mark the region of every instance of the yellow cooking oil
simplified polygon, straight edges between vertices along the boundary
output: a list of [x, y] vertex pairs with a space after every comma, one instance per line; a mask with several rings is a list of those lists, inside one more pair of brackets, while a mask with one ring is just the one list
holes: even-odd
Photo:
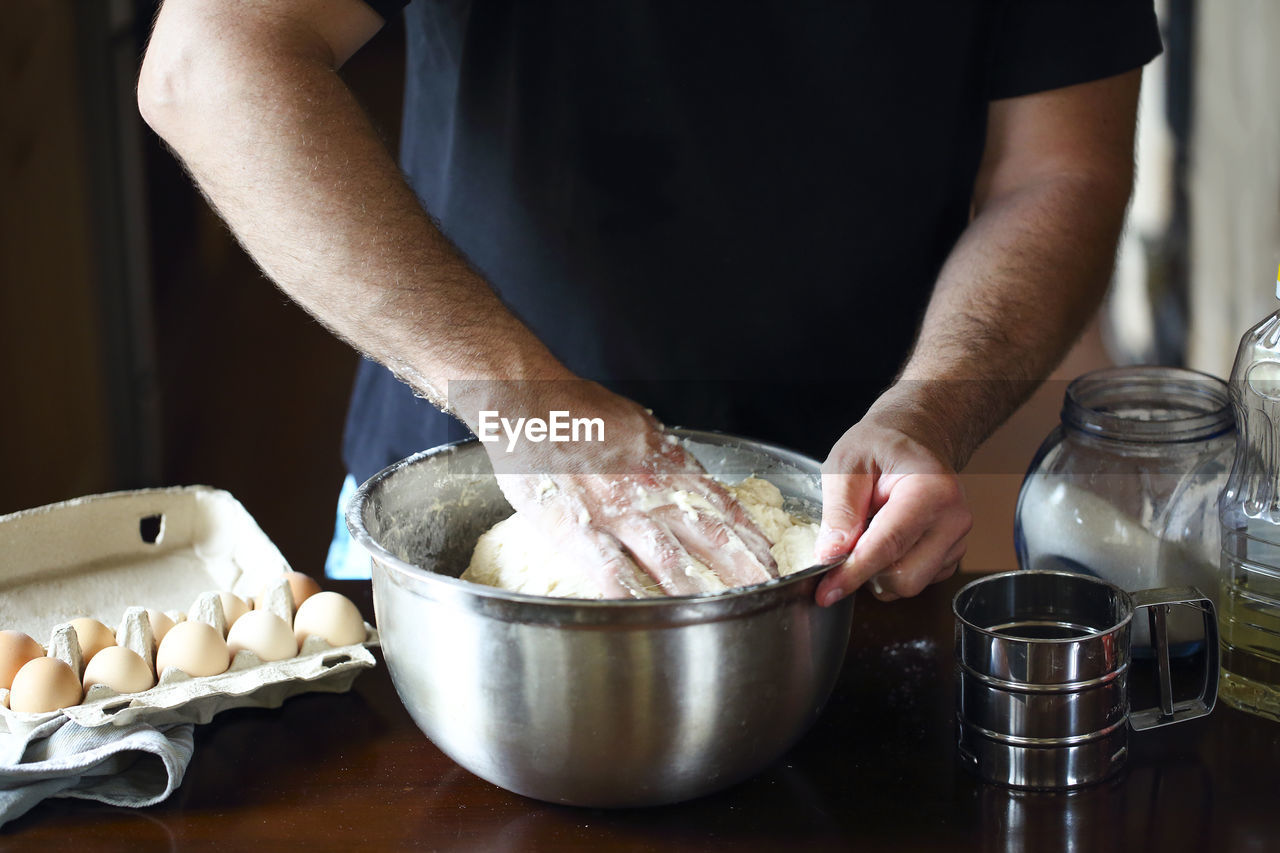
[[1280, 576], [1276, 568], [1260, 566], [1224, 553], [1219, 600], [1219, 624], [1222, 673], [1219, 684], [1219, 699], [1237, 709], [1280, 721]]
[[[1238, 434], [1234, 463], [1218, 504], [1222, 555], [1219, 578], [1219, 624], [1222, 673], [1219, 683], [1219, 698], [1236, 708], [1280, 722], [1280, 451], [1280, 309], [1247, 330], [1240, 341], [1228, 385]], [[1278, 271], [1275, 292], [1280, 299], [1280, 275]]]

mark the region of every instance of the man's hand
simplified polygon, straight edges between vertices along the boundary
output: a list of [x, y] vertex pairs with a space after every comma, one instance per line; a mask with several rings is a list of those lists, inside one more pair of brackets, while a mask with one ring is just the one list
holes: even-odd
[[767, 540], [734, 499], [641, 407], [590, 382], [572, 380], [555, 382], [450, 384], [451, 405], [470, 423], [481, 405], [506, 413], [546, 418], [551, 410], [568, 411], [575, 417], [598, 418], [604, 423], [603, 441], [551, 442], [516, 441], [509, 452], [505, 441], [486, 444], [504, 494], [579, 570], [589, 575], [601, 597], [617, 598], [708, 593], [764, 581], [778, 574]]
[[822, 467], [823, 519], [816, 550], [817, 562], [824, 563], [848, 553], [844, 565], [826, 575], [817, 591], [817, 602], [828, 607], [869, 581], [873, 593], [883, 601], [916, 595], [928, 585], [952, 575], [965, 551], [965, 538], [972, 520], [956, 473], [943, 458], [946, 441], [930, 434], [906, 414], [873, 410], [839, 439]]

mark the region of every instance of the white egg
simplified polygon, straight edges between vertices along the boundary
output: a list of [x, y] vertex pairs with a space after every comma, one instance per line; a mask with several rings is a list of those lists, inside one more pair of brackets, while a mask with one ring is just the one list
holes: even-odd
[[287, 623], [277, 615], [265, 610], [255, 610], [244, 614], [232, 627], [226, 639], [231, 656], [243, 649], [253, 652], [263, 661], [272, 661], [291, 658], [297, 655], [299, 645]]
[[324, 591], [315, 594], [306, 599], [298, 609], [294, 619], [294, 633], [300, 648], [308, 636], [319, 636], [335, 647], [361, 643], [365, 640], [366, 632], [361, 614], [353, 602], [336, 592]]
[[118, 693], [135, 693], [150, 689], [156, 682], [149, 666], [138, 654], [119, 645], [103, 649], [86, 665], [83, 680], [83, 687], [86, 694], [93, 685], [101, 683], [106, 685]]
[[188, 620], [175, 625], [168, 632], [157, 650], [156, 671], [160, 677], [170, 667], [180, 670], [190, 676], [197, 677], [215, 675], [226, 671], [230, 663], [230, 654], [225, 641], [218, 630], [203, 622]]

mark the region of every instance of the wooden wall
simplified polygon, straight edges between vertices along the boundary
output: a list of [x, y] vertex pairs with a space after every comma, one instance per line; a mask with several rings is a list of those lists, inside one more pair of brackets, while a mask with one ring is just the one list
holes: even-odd
[[[119, 322], [119, 312], [104, 311], [104, 254], [95, 242], [94, 217], [130, 215], [93, 195], [104, 142], [89, 125], [77, 62], [90, 62], [82, 48], [84, 4], [102, 0], [7, 0], [0, 35], [0, 354], [0, 414], [0, 514], [124, 486], [204, 484], [227, 489], [241, 500], [296, 568], [319, 574], [332, 530], [341, 478], [340, 437], [357, 356], [291, 303], [264, 278], [199, 196], [179, 166], [136, 116], [126, 73], [117, 120], [142, 137], [142, 173], [130, 190], [145, 194], [146, 221], [137, 230], [148, 245], [150, 274], [139, 281], [156, 339], [133, 341], [152, 353], [158, 387], [160, 435], [145, 450], [160, 460], [152, 482], [132, 482], [113, 440], [106, 371], [108, 324]], [[398, 132], [403, 32], [393, 25], [343, 71], [392, 145]], [[111, 15], [128, 19], [132, 5], [144, 30], [154, 0], [113, 3]]]
[[84, 151], [85, 142], [78, 87], [72, 0], [8, 0], [0, 33], [0, 246], [0, 454], [0, 513], [109, 488], [112, 484], [101, 342]]

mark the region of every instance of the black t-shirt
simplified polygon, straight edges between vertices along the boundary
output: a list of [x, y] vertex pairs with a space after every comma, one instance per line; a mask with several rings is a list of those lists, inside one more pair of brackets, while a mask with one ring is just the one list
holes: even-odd
[[[831, 0], [827, 2], [552, 2], [415, 0], [406, 7], [407, 73], [401, 164], [426, 209], [511, 308], [571, 370], [632, 396], [668, 424], [727, 430], [786, 445], [820, 458], [892, 380], [909, 350], [939, 269], [968, 220], [989, 101], [1101, 78], [1139, 67], [1161, 51], [1152, 0]], [[359, 481], [412, 452], [469, 434], [464, 427], [417, 398], [382, 367], [366, 361], [360, 366], [347, 423], [344, 460]], [[397, 0], [368, 0], [385, 17], [399, 12]]]

